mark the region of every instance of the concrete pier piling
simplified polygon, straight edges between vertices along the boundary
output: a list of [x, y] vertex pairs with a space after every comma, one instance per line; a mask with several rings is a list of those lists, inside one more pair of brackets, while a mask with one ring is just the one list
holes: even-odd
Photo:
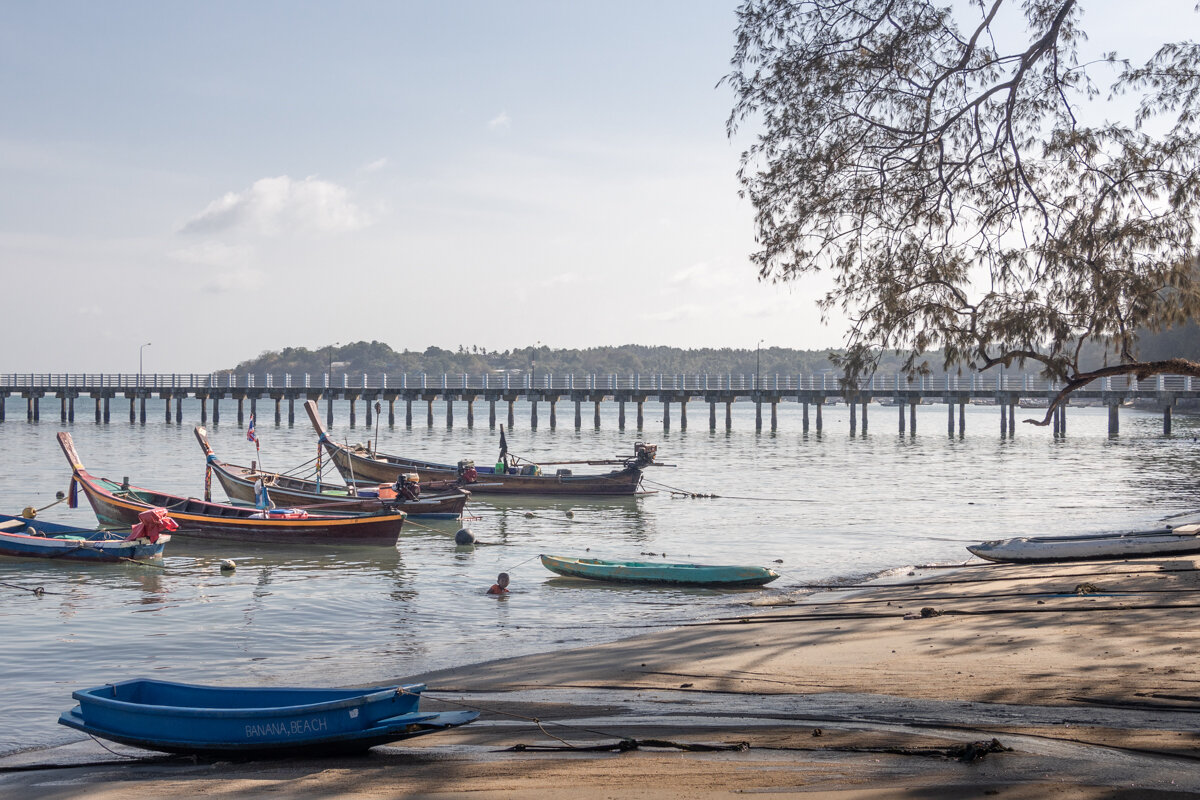
[[[349, 410], [349, 425], [359, 425], [357, 400], [367, 401], [366, 424], [372, 426], [383, 413], [373, 403], [388, 402], [388, 426], [395, 425], [395, 402], [405, 401], [406, 425], [411, 426], [412, 402], [426, 401], [426, 423], [433, 427], [433, 402], [446, 402], [446, 427], [454, 426], [454, 403], [465, 401], [467, 426], [474, 428], [474, 399], [489, 402], [489, 426], [496, 426], [496, 403], [508, 402], [509, 425], [515, 424], [515, 402], [530, 402], [530, 422], [536, 425], [539, 403], [550, 402], [550, 427], [557, 428], [557, 401], [566, 398], [575, 404], [575, 430], [583, 428], [583, 402], [592, 402], [592, 426], [598, 429], [603, 425], [602, 404], [608, 398], [617, 404], [618, 426], [625, 431], [625, 403], [638, 403], [638, 431], [645, 431], [644, 402], [662, 402], [662, 430], [672, 428], [671, 405], [679, 402], [678, 428], [687, 431], [689, 402], [695, 398], [708, 404], [709, 431], [718, 430], [718, 403], [725, 403], [725, 430], [732, 431], [732, 404], [753, 402], [755, 432], [764, 430], [764, 404], [770, 404], [770, 430], [779, 431], [780, 402], [800, 404], [799, 425], [806, 433], [814, 423], [820, 432], [822, 407], [829, 396], [846, 396], [853, 435], [869, 433], [870, 402], [883, 401], [897, 406], [897, 431], [902, 435], [916, 435], [916, 408], [923, 401], [946, 405], [948, 435], [966, 436], [966, 404], [983, 400], [998, 407], [1001, 438], [1016, 436], [1016, 410], [1023, 400], [1054, 400], [1060, 386], [1028, 375], [940, 376], [909, 379], [898, 376], [875, 376], [852, 387], [826, 374], [764, 380], [723, 375], [667, 376], [544, 376], [539, 387], [515, 385], [510, 376], [441, 376], [441, 380], [404, 376], [389, 383], [388, 376], [362, 376], [361, 385], [345, 376], [335, 381], [321, 375], [320, 386], [310, 385], [310, 376], [204, 375], [0, 375], [0, 399], [16, 395], [26, 400], [26, 420], [39, 421], [41, 397], [58, 397], [60, 423], [74, 423], [74, 398], [90, 396], [97, 424], [109, 422], [113, 397], [129, 400], [130, 423], [146, 423], [146, 402], [157, 398], [163, 402], [163, 422], [172, 423], [171, 400], [175, 401], [174, 421], [183, 425], [183, 399], [193, 397], [200, 401], [200, 423], [209, 424], [208, 401], [212, 401], [212, 425], [220, 424], [220, 399], [229, 398], [237, 403], [238, 426], [245, 426], [246, 400], [257, 419], [257, 400], [273, 399], [275, 423], [282, 424], [282, 400], [288, 399], [288, 425], [295, 425], [295, 400], [324, 399], [326, 424], [333, 427], [335, 407]], [[1132, 399], [1163, 410], [1163, 432], [1170, 434], [1175, 401], [1200, 401], [1200, 389], [1188, 376], [1166, 375], [1139, 382], [1122, 378], [1100, 379], [1070, 395], [1072, 401], [1098, 403], [1107, 409], [1109, 436], [1120, 434], [1120, 407]], [[1066, 435], [1069, 402], [1052, 411], [1048, 420], [1058, 436]]]

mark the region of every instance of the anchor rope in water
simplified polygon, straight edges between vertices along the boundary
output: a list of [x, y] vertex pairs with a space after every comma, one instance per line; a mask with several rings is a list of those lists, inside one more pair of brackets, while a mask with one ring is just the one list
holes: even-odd
[[17, 589], [30, 592], [37, 596], [48, 594], [57, 595], [61, 595], [66, 593], [54, 592], [48, 592], [41, 586], [31, 588], [29, 587], [7, 583], [0, 583], [0, 586]]
[[663, 483], [643, 478], [644, 483], [659, 487], [668, 490], [671, 494], [696, 499], [732, 499], [765, 502], [788, 502], [807, 503], [816, 502], [808, 498], [778, 498], [728, 495], [719, 495], [714, 493], [696, 492], [671, 486]]
[[510, 567], [505, 568], [503, 571], [508, 572], [514, 571], [518, 567], [528, 563], [536, 559], [540, 559], [541, 555], [542, 554], [538, 554], [529, 558]]

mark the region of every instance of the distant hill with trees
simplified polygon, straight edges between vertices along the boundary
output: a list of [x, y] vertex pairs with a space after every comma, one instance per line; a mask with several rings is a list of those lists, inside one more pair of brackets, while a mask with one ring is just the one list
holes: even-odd
[[[543, 346], [498, 350], [461, 345], [454, 350], [429, 345], [424, 351], [396, 350], [380, 341], [363, 341], [311, 349], [300, 347], [264, 352], [225, 371], [241, 374], [324, 374], [332, 361], [334, 374], [482, 374], [486, 372], [524, 373], [535, 367], [538, 374], [722, 374], [749, 375], [755, 372], [758, 357], [763, 376], [810, 374], [837, 370], [830, 361], [830, 350], [803, 350], [780, 347], [764, 347], [759, 354], [754, 348], [684, 348], [630, 344], [579, 349]], [[1143, 358], [1185, 357], [1200, 360], [1200, 325], [1190, 322], [1157, 334], [1143, 334], [1138, 345]], [[877, 372], [890, 375], [900, 370], [902, 358], [886, 353]], [[1104, 352], [1093, 347], [1082, 359], [1097, 364], [1104, 362]], [[942, 372], [940, 353], [930, 353], [927, 360], [934, 375]], [[1030, 364], [1028, 372], [1035, 373], [1037, 365]]]
[[754, 374], [758, 358], [762, 375], [810, 373], [833, 369], [828, 359], [828, 351], [809, 351], [777, 347], [764, 347], [759, 354], [755, 349], [713, 348], [685, 349], [665, 346], [625, 345], [579, 349], [542, 346], [497, 350], [461, 345], [454, 351], [431, 345], [422, 351], [405, 350], [397, 351], [377, 340], [316, 348], [290, 348], [265, 352], [228, 370], [237, 374], [324, 374], [332, 362], [333, 373], [362, 374], [441, 373], [478, 375], [487, 372], [525, 373], [535, 368], [537, 373], [568, 374], [686, 374]]

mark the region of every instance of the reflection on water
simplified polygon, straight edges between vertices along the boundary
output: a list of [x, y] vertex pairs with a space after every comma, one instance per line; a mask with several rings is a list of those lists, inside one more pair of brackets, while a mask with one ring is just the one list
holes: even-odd
[[[78, 738], [53, 723], [75, 689], [140, 675], [223, 684], [367, 684], [452, 664], [594, 642], [743, 609], [753, 602], [789, 596], [813, 581], [860, 577], [903, 564], [965, 561], [964, 544], [1000, 536], [1147, 527], [1168, 513], [1199, 507], [1200, 448], [1193, 419], [1176, 417], [1174, 438], [1162, 438], [1160, 417], [1122, 411], [1122, 437], [1109, 440], [1104, 409], [1071, 409], [1066, 439], [1056, 440], [1048, 430], [1019, 425], [1015, 438], [1000, 439], [997, 409], [968, 407], [966, 437], [946, 436], [944, 407], [921, 407], [917, 436], [898, 436], [894, 409], [871, 409], [869, 435], [850, 438], [846, 406], [826, 408], [824, 432], [802, 434], [799, 406], [781, 405], [778, 432], [755, 434], [753, 406], [735, 406], [734, 431], [708, 431], [705, 416], [693, 413], [691, 431], [617, 431], [615, 406], [605, 405], [603, 429], [527, 429], [527, 408], [507, 436], [511, 450], [528, 458], [604, 458], [631, 452], [635, 438], [658, 442], [662, 459], [677, 466], [648, 472], [657, 494], [626, 500], [472, 498], [465, 522], [420, 520], [406, 525], [396, 548], [269, 546], [174, 539], [160, 568], [0, 559], [1, 679], [7, 689], [0, 714], [23, 723], [0, 730], [0, 751]], [[185, 495], [203, 494], [204, 458], [191, 433], [199, 405], [185, 403], [185, 425], [77, 422], [70, 428], [83, 461], [93, 473]], [[770, 565], [784, 576], [764, 589], [735, 591], [595, 585], [554, 576], [537, 563], [539, 553], [633, 560], [669, 560]], [[0, 427], [0, 511], [47, 505], [67, 484], [70, 472], [54, 438], [57, 421], [28, 424], [13, 414]], [[380, 449], [440, 461], [495, 458], [498, 433], [483, 427], [380, 429]], [[317, 443], [311, 429], [260, 425], [261, 458], [268, 469], [285, 469], [313, 459]], [[247, 463], [258, 456], [227, 408], [221, 425], [209, 425], [214, 450], [225, 460]], [[44, 519], [91, 526], [90, 508], [70, 510], [63, 504], [43, 513]], [[512, 594], [502, 600], [484, 594], [501, 570], [513, 574]], [[458, 527], [469, 527], [481, 543], [473, 547], [455, 547]], [[362, 440], [368, 432], [335, 425], [334, 437]], [[716, 498], [680, 498], [662, 487], [720, 495]], [[235, 572], [220, 571], [225, 558], [238, 563]], [[349, 419], [343, 404], [335, 418]]]

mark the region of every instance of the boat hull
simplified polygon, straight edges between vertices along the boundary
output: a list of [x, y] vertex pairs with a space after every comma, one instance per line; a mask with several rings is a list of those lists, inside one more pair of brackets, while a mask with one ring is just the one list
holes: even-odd
[[[377, 513], [385, 511], [402, 511], [410, 518], [443, 519], [460, 519], [471, 492], [457, 489], [447, 493], [426, 495], [415, 501], [382, 500], [378, 497], [341, 495], [315, 491], [315, 482], [303, 481], [271, 473], [263, 473], [210, 460], [213, 470], [226, 494], [233, 502], [253, 504], [255, 500], [254, 481], [261, 477], [273, 502], [279, 505], [307, 508], [319, 507], [332, 510], [365, 513]], [[313, 491], [293, 487], [296, 483], [313, 484]]]
[[478, 716], [475, 712], [432, 713], [418, 710], [423, 685], [394, 686], [365, 689], [338, 689], [215, 687], [136, 679], [74, 692], [72, 696], [80, 705], [60, 715], [59, 723], [96, 736], [139, 747], [172, 753], [244, 757], [361, 751], [379, 744], [467, 724]]
[[[566, 470], [558, 470], [555, 475], [523, 474], [513, 471], [498, 473], [491, 466], [476, 466], [477, 480], [460, 485], [474, 494], [487, 495], [566, 496], [632, 496], [638, 494], [643, 470], [635, 463], [628, 463], [620, 469], [601, 474], [575, 475]], [[313, 401], [308, 401], [305, 407], [321, 444], [348, 485], [393, 483], [403, 474], [417, 473], [422, 484], [442, 484], [460, 482], [458, 466], [348, 448], [328, 438]]]
[[[599, 496], [630, 496], [638, 493], [642, 473], [640, 468], [632, 467], [596, 475], [539, 475], [497, 474], [491, 467], [477, 467], [477, 481], [462, 485], [473, 494], [486, 495]], [[417, 473], [422, 484], [458, 481], [458, 468], [395, 456], [378, 454], [369, 458], [350, 451], [323, 437], [322, 442], [342, 477], [349, 482], [394, 483], [401, 474]]]
[[82, 489], [102, 525], [129, 526], [138, 521], [138, 515], [149, 508], [164, 507], [178, 525], [177, 535], [201, 539], [262, 543], [295, 544], [395, 546], [405, 517], [403, 513], [357, 515], [313, 514], [301, 519], [264, 518], [256, 509], [215, 503], [156, 492], [132, 486], [126, 487], [113, 481], [92, 476], [83, 468], [68, 433], [59, 433], [59, 441], [73, 469], [73, 484]]
[[152, 543], [145, 539], [125, 541], [126, 531], [88, 530], [5, 515], [0, 515], [0, 524], [6, 527], [0, 531], [0, 556], [100, 563], [113, 563], [123, 561], [141, 561], [161, 558], [165, 546], [170, 540], [170, 534], [160, 534], [157, 541]]
[[1013, 563], [1028, 563], [1118, 559], [1181, 555], [1200, 552], [1200, 526], [1188, 526], [1170, 531], [1153, 531], [1074, 537], [1023, 537], [985, 542], [966, 547], [973, 554], [988, 561]]
[[778, 574], [768, 568], [751, 566], [606, 561], [598, 559], [582, 559], [540, 555], [543, 566], [559, 575], [608, 582], [643, 584], [670, 584], [686, 586], [721, 588], [733, 588], [761, 586], [778, 578]]

